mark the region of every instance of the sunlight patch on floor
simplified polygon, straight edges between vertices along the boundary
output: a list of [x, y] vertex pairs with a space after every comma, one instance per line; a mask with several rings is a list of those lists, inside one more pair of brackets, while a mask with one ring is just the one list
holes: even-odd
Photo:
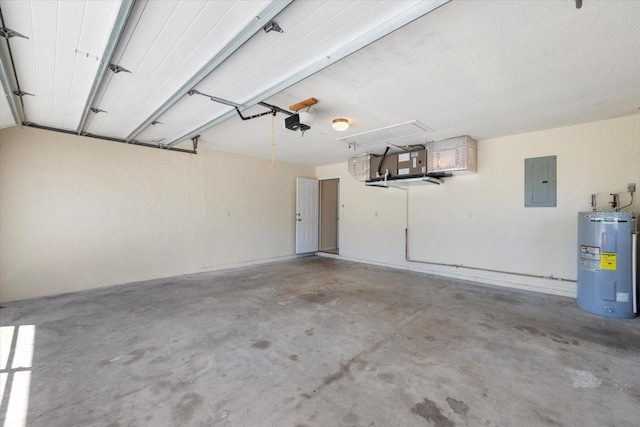
[[35, 325], [22, 325], [18, 326], [8, 326], [0, 327], [0, 419], [3, 427], [22, 427], [26, 426], [28, 410], [31, 375], [34, 349], [35, 331]]

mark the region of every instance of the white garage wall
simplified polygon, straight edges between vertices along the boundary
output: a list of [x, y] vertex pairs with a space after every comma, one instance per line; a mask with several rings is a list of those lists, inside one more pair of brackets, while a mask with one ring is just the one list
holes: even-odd
[[[316, 172], [319, 179], [341, 177], [340, 254], [347, 258], [495, 284], [571, 296], [575, 295], [576, 264], [577, 212], [590, 210], [590, 195], [596, 193], [599, 209], [608, 210], [609, 192], [626, 192], [626, 184], [632, 182], [640, 184], [640, 115], [544, 131], [478, 141], [478, 173], [447, 178], [443, 185], [412, 187], [407, 191], [366, 187], [348, 174], [346, 164], [318, 167]], [[558, 206], [554, 208], [524, 208], [524, 158], [557, 155]], [[411, 260], [467, 266], [475, 269], [405, 261], [405, 227], [409, 235], [408, 253]], [[631, 209], [640, 210], [640, 192]], [[620, 196], [622, 205], [630, 201], [626, 193]], [[518, 274], [504, 274], [496, 271], [512, 272]]]
[[110, 285], [237, 266], [292, 257], [295, 249], [295, 176], [314, 177], [314, 168], [280, 163], [270, 172], [270, 161], [208, 150], [201, 147], [198, 155], [170, 152], [33, 129], [15, 127], [0, 130], [0, 300], [9, 301]]

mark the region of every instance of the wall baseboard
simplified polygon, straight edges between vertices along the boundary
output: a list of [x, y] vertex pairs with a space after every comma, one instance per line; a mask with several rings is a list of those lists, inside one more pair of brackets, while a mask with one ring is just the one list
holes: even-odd
[[422, 273], [462, 280], [475, 282], [508, 288], [530, 291], [566, 297], [576, 298], [576, 283], [551, 279], [538, 278], [501, 273], [466, 269], [462, 267], [455, 268], [451, 267], [423, 265], [407, 262], [404, 264], [397, 264], [380, 262], [324, 253], [317, 253], [318, 256], [328, 257], [367, 264]]
[[[209, 272], [239, 268], [258, 265], [285, 261], [299, 258], [299, 255], [287, 255], [283, 256], [268, 258], [263, 258], [259, 259], [235, 263], [224, 264], [213, 266], [208, 266], [202, 267], [200, 272]], [[310, 256], [314, 254], [312, 254], [305, 256]]]

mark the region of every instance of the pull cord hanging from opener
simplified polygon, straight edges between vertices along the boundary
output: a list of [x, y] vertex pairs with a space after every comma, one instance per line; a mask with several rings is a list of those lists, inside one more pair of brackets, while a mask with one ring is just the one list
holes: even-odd
[[274, 166], [275, 158], [275, 120], [276, 112], [274, 111], [272, 112], [271, 129], [271, 161], [270, 172], [272, 172]]

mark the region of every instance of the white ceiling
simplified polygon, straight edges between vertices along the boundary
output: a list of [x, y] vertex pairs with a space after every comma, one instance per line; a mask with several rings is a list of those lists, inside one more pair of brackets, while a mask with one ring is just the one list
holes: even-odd
[[[93, 106], [108, 112], [89, 115], [87, 133], [145, 142], [154, 145], [185, 141], [175, 146], [191, 150], [190, 137], [200, 133], [199, 146], [270, 158], [274, 122], [275, 161], [320, 165], [340, 162], [365, 151], [381, 151], [388, 142], [407, 145], [465, 134], [480, 139], [564, 126], [637, 113], [640, 103], [640, 1], [586, 1], [579, 10], [573, 1], [451, 1], [429, 13], [444, 1], [295, 1], [291, 3], [274, 1], [136, 1], [112, 60], [133, 73], [106, 73]], [[91, 82], [73, 77], [82, 63], [76, 52], [88, 25], [95, 29], [88, 52], [104, 49], [121, 2], [22, 2], [0, 0], [6, 26], [31, 38], [10, 38], [21, 89], [37, 95], [23, 97], [28, 121], [75, 131], [78, 106], [84, 106]], [[270, 110], [255, 103], [262, 101], [284, 109], [311, 96], [320, 101], [310, 109], [315, 121], [305, 134], [284, 129], [285, 113], [242, 121], [231, 106], [212, 101], [206, 96], [186, 94], [189, 89], [237, 103], [245, 116]], [[336, 117], [347, 117], [353, 125], [345, 132], [335, 132], [329, 124]], [[42, 34], [46, 23], [33, 17], [56, 15], [53, 35]], [[285, 32], [262, 32], [269, 12]], [[419, 123], [419, 132], [401, 133], [408, 123]], [[95, 3], [101, 3], [101, 19], [93, 22]], [[1, 123], [6, 123], [7, 103], [0, 103]], [[370, 131], [382, 128], [383, 141]], [[154, 118], [163, 124], [148, 125]]]
[[92, 82], [99, 65], [98, 57], [105, 49], [108, 39], [108, 32], [113, 25], [121, 2], [66, 2], [44, 1], [37, 2], [19, 1], [0, 2], [5, 23], [5, 26], [29, 38], [15, 37], [11, 39], [13, 60], [17, 71], [21, 89], [36, 96], [27, 95], [22, 98], [26, 115], [25, 120], [48, 126], [53, 126], [67, 129], [73, 128], [79, 123]]

